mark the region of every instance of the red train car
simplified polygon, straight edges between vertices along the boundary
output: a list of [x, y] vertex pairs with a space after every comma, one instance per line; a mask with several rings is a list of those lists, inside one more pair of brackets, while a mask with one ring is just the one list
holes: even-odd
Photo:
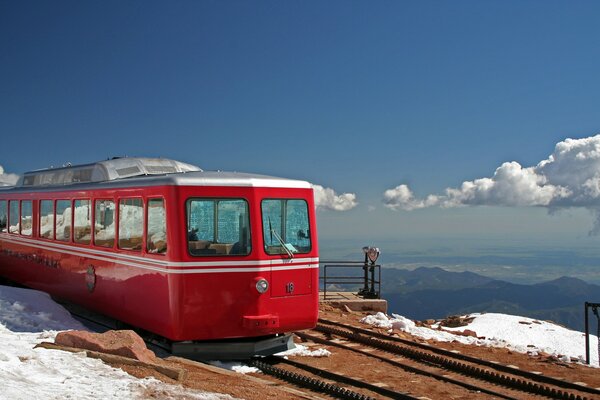
[[[29, 287], [45, 291], [57, 298], [80, 305], [168, 339], [180, 353], [227, 357], [228, 349], [240, 349], [240, 343], [252, 343], [251, 352], [266, 354], [292, 346], [290, 337], [282, 333], [315, 327], [318, 316], [318, 252], [313, 192], [308, 182], [240, 173], [206, 172], [194, 166], [173, 160], [145, 158], [120, 158], [84, 165], [27, 172], [15, 186], [0, 189], [0, 275]], [[239, 346], [215, 347], [213, 341], [224, 339]], [[213, 344], [206, 353], [200, 344]]]

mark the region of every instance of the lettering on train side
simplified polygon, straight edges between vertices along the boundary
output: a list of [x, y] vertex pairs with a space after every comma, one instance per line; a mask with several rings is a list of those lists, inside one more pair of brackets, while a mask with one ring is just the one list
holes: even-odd
[[24, 260], [29, 262], [33, 262], [50, 268], [60, 268], [61, 266], [59, 261], [50, 257], [44, 256], [39, 256], [35, 254], [18, 252], [8, 249], [2, 249], [2, 254], [6, 256], [15, 258], [20, 260]]

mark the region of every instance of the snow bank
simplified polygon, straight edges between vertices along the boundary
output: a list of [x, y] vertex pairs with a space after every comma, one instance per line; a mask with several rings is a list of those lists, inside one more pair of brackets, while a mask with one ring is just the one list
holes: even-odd
[[[321, 348], [314, 350], [309, 350], [307, 346], [296, 344], [296, 348], [275, 354], [277, 356], [286, 358], [289, 356], [314, 357], [328, 357], [332, 354], [327, 349]], [[208, 362], [212, 365], [237, 372], [242, 374], [253, 373], [261, 373], [260, 369], [237, 362], [230, 362], [216, 361], [217, 360]]]
[[36, 344], [45, 341], [53, 341], [59, 330], [74, 329], [85, 329], [78, 321], [74, 320], [66, 310], [52, 301], [47, 294], [33, 290], [0, 286], [0, 381], [2, 385], [1, 398], [20, 400], [28, 400], [32, 398], [71, 398], [95, 400], [99, 398], [138, 399], [150, 397], [152, 393], [158, 392], [161, 398], [170, 399], [180, 398], [205, 400], [220, 399], [231, 399], [231, 396], [201, 392], [163, 383], [153, 378], [138, 379], [129, 375], [122, 370], [113, 368], [96, 359], [87, 358], [83, 353], [78, 354], [41, 348], [33, 349]]
[[332, 353], [326, 349], [321, 348], [314, 350], [309, 350], [307, 346], [296, 344], [296, 348], [275, 354], [278, 356], [284, 357], [291, 356], [316, 357], [329, 357]]
[[0, 332], [6, 333], [13, 332], [37, 332], [67, 330], [87, 330], [82, 324], [73, 318], [69, 312], [52, 300], [48, 294], [34, 290], [4, 286], [0, 286]]
[[464, 337], [447, 332], [435, 330], [424, 327], [417, 327], [413, 321], [405, 317], [395, 314], [390, 318], [385, 314], [379, 311], [377, 314], [368, 316], [362, 319], [361, 322], [381, 328], [392, 330], [394, 328], [424, 339], [431, 339], [449, 342], [454, 340], [469, 344], [477, 344], [466, 340], [475, 338]]
[[[426, 327], [417, 327], [414, 322], [400, 315], [392, 314], [392, 318], [382, 313], [363, 318], [361, 322], [389, 330], [394, 328], [424, 339], [431, 339], [439, 341], [455, 341], [466, 344], [483, 346], [502, 347], [523, 353], [535, 355], [543, 352], [559, 358], [564, 361], [573, 361], [585, 363], [585, 333], [571, 330], [549, 322], [539, 321], [524, 317], [496, 313], [472, 314], [465, 317], [473, 318], [472, 322], [465, 326], [454, 328], [443, 327], [443, 330], [437, 330], [438, 325], [432, 325], [433, 329]], [[598, 338], [590, 334], [590, 361], [593, 366], [598, 365]], [[475, 331], [478, 338], [458, 335], [451, 332], [464, 332], [465, 330]]]
[[252, 373], [262, 373], [258, 368], [249, 366], [239, 362], [233, 361], [224, 362], [224, 361], [213, 360], [208, 363], [217, 367], [233, 371], [239, 373], [243, 374]]

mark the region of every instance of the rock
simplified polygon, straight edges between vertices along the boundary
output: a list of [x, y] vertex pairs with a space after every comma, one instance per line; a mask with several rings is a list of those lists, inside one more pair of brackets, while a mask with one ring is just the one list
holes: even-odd
[[462, 333], [463, 336], [467, 336], [471, 337], [478, 338], [478, 336], [476, 332], [468, 329], [465, 329]]
[[457, 316], [450, 316], [440, 322], [440, 326], [450, 327], [452, 328], [464, 326], [469, 324], [473, 319], [473, 318]]
[[108, 331], [102, 334], [83, 331], [67, 331], [58, 333], [55, 339], [55, 343], [59, 345], [90, 350], [109, 354], [118, 355], [149, 363], [155, 362], [156, 358], [155, 354], [147, 348], [141, 337], [131, 330], [121, 330], [119, 331]]

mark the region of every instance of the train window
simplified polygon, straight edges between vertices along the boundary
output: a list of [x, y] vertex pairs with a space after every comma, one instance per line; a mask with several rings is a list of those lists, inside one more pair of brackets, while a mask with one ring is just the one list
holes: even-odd
[[248, 205], [245, 200], [237, 199], [191, 199], [186, 202], [187, 216], [187, 225], [188, 247], [191, 255], [248, 255], [251, 250]]
[[114, 220], [115, 216], [115, 205], [113, 200], [95, 200], [95, 225], [94, 244], [98, 246], [107, 247], [113, 247], [115, 239], [115, 224]]
[[0, 232], [4, 233], [7, 232], [8, 220], [8, 215], [7, 204], [6, 200], [0, 200]]
[[20, 234], [27, 236], [31, 236], [32, 234], [33, 219], [32, 200], [22, 200], [21, 203], [21, 207]]
[[119, 248], [129, 250], [142, 250], [143, 230], [143, 204], [142, 199], [134, 198], [130, 198], [128, 199], [121, 199], [119, 202], [119, 235], [118, 242]]
[[90, 200], [74, 200], [74, 219], [73, 238], [76, 243], [87, 244], [91, 244], [91, 204]]
[[261, 207], [262, 211], [264, 245], [265, 251], [269, 254], [282, 254], [307, 253], [311, 250], [311, 243], [308, 213], [308, 205], [304, 200], [292, 199], [267, 199], [262, 201]]
[[12, 233], [18, 233], [19, 231], [19, 201], [17, 200], [13, 200], [9, 201], [9, 232]]
[[40, 200], [39, 225], [39, 236], [43, 238], [53, 239], [54, 231], [54, 202], [51, 200]]
[[167, 248], [166, 233], [166, 220], [164, 203], [164, 199], [150, 199], [148, 202], [147, 213], [148, 211], [147, 228], [147, 251], [150, 253], [162, 254], [166, 253]]
[[71, 235], [71, 222], [72, 218], [71, 207], [71, 200], [57, 200], [56, 203], [55, 217], [56, 223], [56, 235], [55, 233], [56, 240], [65, 241], [70, 241]]

